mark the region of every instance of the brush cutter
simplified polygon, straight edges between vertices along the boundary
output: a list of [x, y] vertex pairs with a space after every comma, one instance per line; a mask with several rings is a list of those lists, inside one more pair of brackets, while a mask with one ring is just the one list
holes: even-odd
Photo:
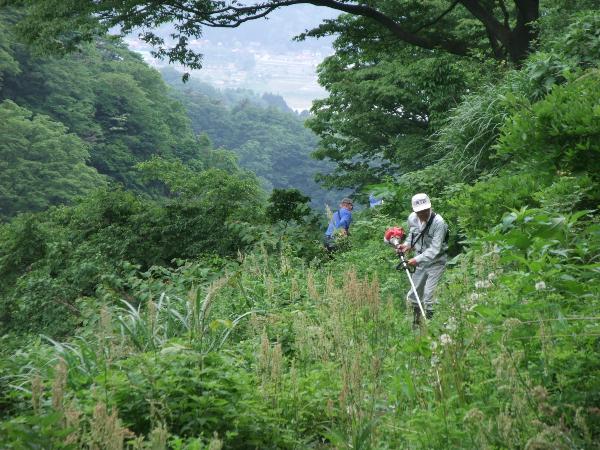
[[413, 292], [417, 300], [418, 306], [424, 320], [426, 320], [426, 315], [415, 286], [411, 274], [415, 272], [415, 267], [408, 264], [404, 252], [399, 250], [399, 246], [404, 241], [405, 233], [401, 227], [393, 227], [386, 230], [383, 240], [396, 248], [400, 261], [395, 270], [405, 270], [407, 275]]

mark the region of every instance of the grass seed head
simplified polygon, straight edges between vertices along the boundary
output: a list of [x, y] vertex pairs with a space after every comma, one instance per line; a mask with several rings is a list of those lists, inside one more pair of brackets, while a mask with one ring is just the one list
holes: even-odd
[[482, 422], [485, 418], [484, 414], [481, 410], [477, 408], [473, 408], [466, 413], [464, 418], [464, 422], [469, 423], [477, 424]]
[[65, 410], [65, 416], [64, 414], [66, 428], [73, 430], [65, 439], [65, 444], [70, 445], [75, 445], [80, 441], [81, 437], [81, 420], [82, 414], [77, 408], [73, 401]]
[[307, 290], [310, 298], [314, 300], [319, 300], [320, 296], [319, 295], [318, 289], [316, 287], [314, 275], [313, 271], [309, 270], [307, 273]]
[[68, 370], [66, 362], [63, 358], [59, 358], [59, 360], [55, 368], [55, 375], [54, 382], [52, 388], [52, 406], [54, 410], [60, 412], [64, 412], [63, 407], [63, 401], [65, 392], [67, 377]]
[[275, 284], [272, 276], [268, 275], [265, 279], [265, 286], [268, 298], [271, 299], [273, 298], [275, 291]]
[[147, 320], [149, 332], [150, 335], [153, 335], [153, 331], [155, 328], [157, 322], [158, 310], [156, 303], [154, 301], [150, 300], [147, 304]]
[[283, 359], [282, 348], [281, 343], [277, 342], [273, 347], [271, 351], [271, 368], [270, 379], [273, 384], [277, 385], [280, 383], [283, 370]]
[[335, 280], [331, 273], [327, 275], [326, 281], [326, 285], [325, 294], [328, 298], [332, 296], [335, 291], [336, 291]]
[[90, 443], [89, 448], [92, 450], [123, 450], [125, 439], [135, 437], [133, 433], [126, 428], [121, 426], [117, 411], [114, 407], [109, 413], [105, 403], [99, 401], [94, 408], [92, 421], [90, 425]]
[[294, 276], [291, 281], [290, 294], [290, 301], [292, 301], [296, 300], [299, 296], [299, 289], [298, 280]]
[[553, 427], [547, 426], [542, 431], [532, 438], [528, 440], [524, 448], [526, 450], [546, 450], [550, 449], [555, 450], [567, 450], [572, 448], [566, 441], [564, 432], [560, 428], [555, 426]]
[[43, 393], [44, 387], [42, 379], [40, 375], [36, 372], [31, 381], [31, 396], [32, 407], [35, 414], [39, 415], [41, 410], [41, 405], [43, 398]]
[[217, 432], [215, 432], [213, 436], [213, 437], [209, 443], [208, 450], [221, 450], [223, 447], [223, 442], [219, 437]]
[[270, 352], [270, 345], [268, 337], [265, 329], [264, 328], [261, 337], [261, 342], [260, 349], [258, 357], [258, 369], [261, 374], [267, 372], [269, 366]]
[[592, 444], [592, 435], [588, 426], [585, 414], [584, 413], [584, 408], [580, 407], [576, 411], [575, 418], [574, 422], [576, 427], [580, 430], [587, 444]]
[[146, 448], [149, 450], [167, 450], [167, 442], [169, 435], [168, 431], [165, 425], [161, 423], [151, 431], [150, 436], [150, 441]]

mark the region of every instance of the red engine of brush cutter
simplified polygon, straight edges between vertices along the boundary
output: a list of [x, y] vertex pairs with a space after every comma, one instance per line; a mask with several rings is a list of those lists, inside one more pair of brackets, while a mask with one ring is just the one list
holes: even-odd
[[384, 237], [384, 241], [389, 243], [395, 246], [397, 246], [402, 243], [405, 237], [405, 233], [402, 227], [393, 227], [389, 228], [385, 231]]

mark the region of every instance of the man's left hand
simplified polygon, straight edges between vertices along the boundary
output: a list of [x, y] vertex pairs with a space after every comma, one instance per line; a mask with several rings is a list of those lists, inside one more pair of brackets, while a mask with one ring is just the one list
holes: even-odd
[[408, 260], [408, 264], [412, 266], [416, 266], [418, 265], [418, 261], [417, 263], [416, 258], [410, 258], [412, 259]]

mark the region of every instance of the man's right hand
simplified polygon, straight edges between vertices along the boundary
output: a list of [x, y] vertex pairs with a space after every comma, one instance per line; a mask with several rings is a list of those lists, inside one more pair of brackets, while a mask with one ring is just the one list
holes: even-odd
[[397, 254], [398, 253], [406, 253], [409, 249], [410, 251], [410, 246], [407, 244], [401, 244], [396, 247]]

